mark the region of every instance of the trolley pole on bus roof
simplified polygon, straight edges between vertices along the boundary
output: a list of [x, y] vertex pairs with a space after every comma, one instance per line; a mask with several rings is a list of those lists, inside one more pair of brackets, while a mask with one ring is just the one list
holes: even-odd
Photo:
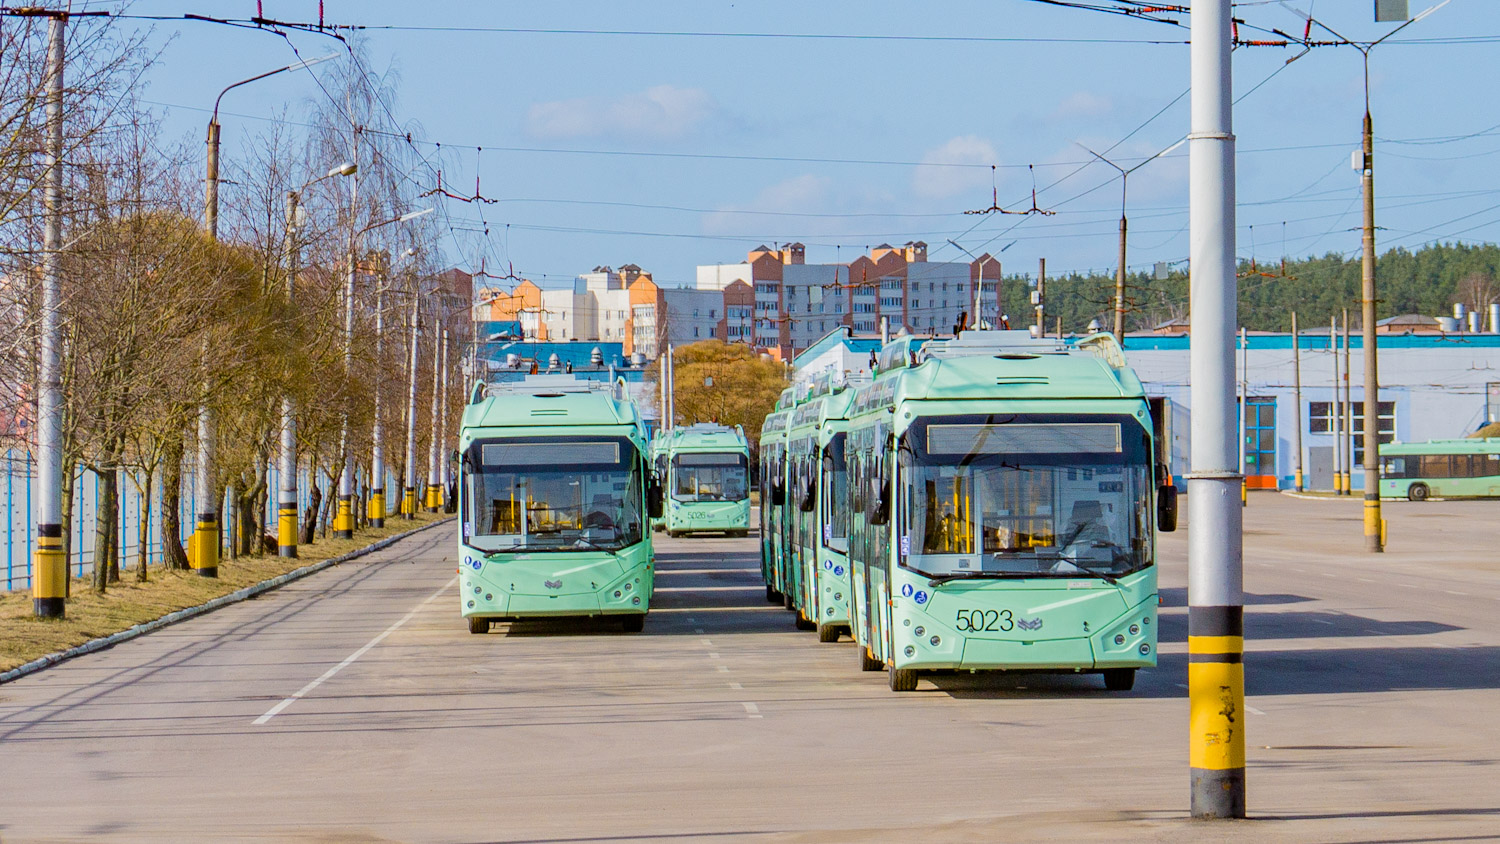
[[1198, 819], [1243, 818], [1246, 813], [1243, 646], [1242, 508], [1238, 498], [1242, 475], [1237, 470], [1234, 371], [1234, 331], [1236, 324], [1235, 212], [1234, 208], [1235, 156], [1232, 128], [1230, 0], [1191, 0], [1190, 254], [1191, 384], [1191, 470], [1188, 475], [1189, 535], [1189, 658], [1191, 814]]

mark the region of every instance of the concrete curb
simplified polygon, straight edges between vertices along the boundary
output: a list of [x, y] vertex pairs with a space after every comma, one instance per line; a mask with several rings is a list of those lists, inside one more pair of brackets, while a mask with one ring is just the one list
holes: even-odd
[[182, 609], [104, 637], [94, 639], [69, 649], [44, 656], [0, 674], [0, 685], [12, 681], [72, 658], [102, 650], [159, 629], [259, 595], [341, 563], [381, 550], [399, 541], [428, 529], [454, 521], [453, 517], [440, 520], [378, 541], [364, 548], [308, 565], [216, 598], [196, 606]]

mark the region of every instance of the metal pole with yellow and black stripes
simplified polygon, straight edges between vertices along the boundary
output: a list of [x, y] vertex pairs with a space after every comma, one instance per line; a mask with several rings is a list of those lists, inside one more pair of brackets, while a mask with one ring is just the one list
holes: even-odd
[[[278, 556], [292, 558], [298, 557], [297, 523], [298, 519], [297, 468], [295, 402], [289, 392], [282, 400], [277, 508], [278, 540]], [[287, 193], [287, 234], [288, 262], [285, 294], [289, 306], [294, 301], [294, 283], [298, 268], [297, 219], [299, 195], [295, 190]]]
[[1193, 0], [1191, 9], [1190, 254], [1190, 323], [1191, 471], [1188, 476], [1189, 536], [1189, 660], [1191, 813], [1196, 818], [1244, 818], [1246, 811], [1243, 649], [1242, 502], [1234, 364], [1236, 313], [1235, 213], [1234, 208], [1235, 163], [1231, 91], [1231, 0]]

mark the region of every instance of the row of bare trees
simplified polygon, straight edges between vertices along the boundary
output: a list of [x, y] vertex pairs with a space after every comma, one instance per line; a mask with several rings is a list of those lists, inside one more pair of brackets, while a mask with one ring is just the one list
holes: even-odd
[[[388, 467], [400, 478], [425, 472], [429, 426], [420, 423], [416, 466], [404, 466], [407, 315], [415, 301], [429, 330], [436, 320], [422, 286], [439, 261], [434, 216], [375, 229], [354, 244], [355, 231], [415, 209], [434, 173], [406, 139], [407, 127], [391, 126], [392, 78], [366, 72], [356, 44], [347, 60], [322, 65], [314, 96], [295, 116], [257, 127], [225, 125], [217, 240], [203, 230], [203, 150], [197, 139], [166, 140], [161, 118], [139, 100], [140, 81], [154, 62], [143, 35], [122, 30], [108, 19], [76, 18], [69, 23], [65, 103], [63, 279], [64, 464], [94, 471], [100, 480], [92, 587], [101, 591], [120, 577], [120, 477], [129, 478], [149, 503], [159, 487], [164, 559], [168, 567], [185, 567], [180, 514], [185, 467], [197, 450], [195, 426], [200, 405], [208, 405], [218, 423], [212, 489], [198, 490], [199, 500], [223, 501], [228, 490], [238, 521], [229, 526], [231, 555], [264, 553], [263, 529], [276, 492], [267, 488], [268, 466], [275, 462], [281, 397], [295, 397], [302, 471], [317, 484], [304, 517], [303, 544], [326, 534], [338, 493], [317, 480], [339, 476], [343, 414], [351, 415], [348, 450], [368, 489], [375, 384], [380, 381]], [[34, 428], [38, 332], [45, 20], [18, 18], [0, 27], [0, 435], [24, 449]], [[322, 180], [303, 193], [296, 235], [301, 254], [291, 302], [286, 295], [289, 226], [285, 197], [343, 161], [359, 165], [354, 177]], [[357, 269], [352, 373], [344, 373], [344, 287], [351, 248]], [[419, 340], [419, 384], [432, 384], [432, 340]], [[70, 523], [76, 471], [64, 471], [64, 522]], [[378, 359], [373, 328], [377, 302], [384, 308], [386, 336]], [[144, 532], [152, 518], [144, 512], [136, 579], [149, 577]], [[427, 420], [428, 387], [417, 418]]]

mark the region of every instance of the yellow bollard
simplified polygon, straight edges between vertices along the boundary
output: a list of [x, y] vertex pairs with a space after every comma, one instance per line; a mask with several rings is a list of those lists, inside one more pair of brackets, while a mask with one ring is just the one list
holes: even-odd
[[189, 568], [202, 577], [216, 578], [219, 560], [217, 514], [207, 513], [199, 513], [196, 528], [189, 540], [188, 557]]
[[67, 589], [67, 564], [64, 553], [60, 525], [41, 525], [38, 532], [37, 545], [32, 558], [34, 613], [39, 618], [64, 618]]
[[296, 504], [278, 505], [278, 556], [290, 558], [298, 557], [298, 549], [297, 526], [298, 520]]
[[338, 500], [334, 523], [334, 534], [335, 538], [352, 539], [354, 532], [353, 497], [352, 495], [340, 495]]
[[386, 511], [386, 507], [383, 488], [372, 488], [368, 508], [368, 516], [371, 528], [383, 528]]
[[1244, 817], [1245, 743], [1243, 644], [1243, 609], [1238, 606], [1189, 606], [1188, 669], [1190, 708], [1190, 769], [1195, 804], [1225, 807], [1219, 817]]

